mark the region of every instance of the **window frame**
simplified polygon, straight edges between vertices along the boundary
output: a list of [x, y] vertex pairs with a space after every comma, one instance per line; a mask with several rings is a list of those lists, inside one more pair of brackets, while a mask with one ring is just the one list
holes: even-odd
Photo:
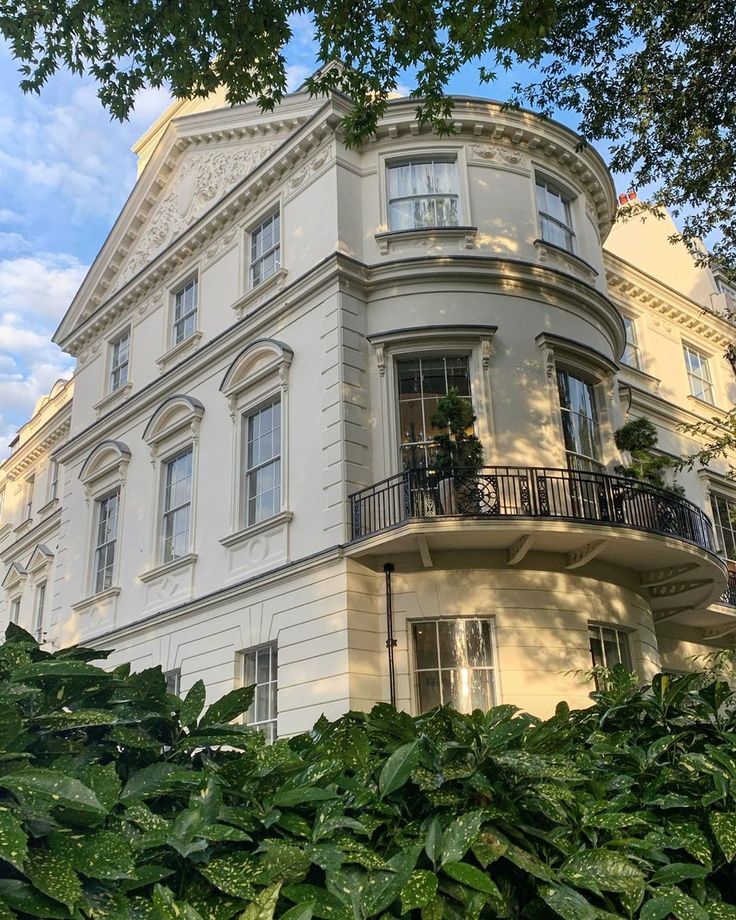
[[[272, 204], [254, 221], [248, 224], [245, 231], [246, 247], [247, 281], [246, 289], [250, 291], [255, 290], [281, 271], [283, 264], [283, 211], [280, 201]], [[278, 221], [278, 240], [258, 256], [254, 258], [255, 235], [263, 233], [265, 225], [270, 221], [271, 225], [276, 217]], [[255, 266], [262, 264], [274, 253], [276, 254], [274, 267], [267, 275], [263, 275], [255, 280]]]
[[[610, 666], [605, 660], [606, 656], [602, 633], [603, 629], [609, 629], [615, 633], [618, 652], [621, 659], [621, 637], [625, 639], [624, 647], [628, 658], [628, 669], [632, 674], [636, 672], [630, 638], [633, 631], [614, 623], [595, 620], [588, 620], [587, 629], [589, 652], [593, 668], [602, 667], [609, 669], [619, 663], [626, 666], [622, 659]], [[598, 637], [604, 662], [601, 666], [596, 664], [591, 643], [591, 633], [593, 629], [598, 629]]]
[[[464, 204], [460, 171], [460, 158], [457, 150], [437, 152], [432, 151], [420, 152], [415, 150], [411, 153], [402, 155], [396, 154], [387, 157], [384, 161], [384, 172], [386, 223], [387, 231], [393, 233], [454, 229], [464, 226]], [[451, 163], [454, 168], [455, 193], [433, 193], [391, 196], [391, 170], [407, 166], [432, 164], [433, 168], [438, 163], [446, 164]], [[409, 227], [398, 227], [392, 226], [391, 218], [392, 202], [413, 202], [419, 200], [428, 200], [434, 203], [439, 199], [455, 199], [456, 218], [454, 223], [439, 224], [435, 222], [430, 224], [414, 224]]]
[[[571, 190], [567, 185], [548, 173], [535, 170], [533, 174], [533, 191], [539, 238], [545, 244], [556, 247], [573, 255], [579, 255], [579, 245], [576, 230], [576, 221], [575, 206], [579, 195]], [[540, 205], [539, 189], [544, 189], [546, 199], [547, 194], [556, 195], [561, 201], [566, 209], [567, 223], [545, 210]], [[545, 235], [545, 221], [548, 221], [568, 235], [570, 245], [563, 245]]]
[[[198, 268], [175, 283], [170, 290], [170, 309], [169, 326], [167, 340], [167, 350], [176, 349], [193, 339], [199, 331], [200, 303], [200, 273]], [[194, 286], [195, 293], [193, 307], [177, 318], [177, 301], [180, 295], [185, 295], [190, 286]], [[177, 327], [183, 323], [183, 329], [186, 333], [186, 322], [192, 316], [194, 317], [191, 331], [180, 338], [177, 337]]]
[[[562, 446], [564, 451], [567, 468], [578, 472], [601, 472], [605, 470], [603, 443], [601, 395], [599, 389], [599, 382], [594, 378], [589, 377], [577, 369], [569, 367], [564, 361], [555, 364], [555, 380], [558, 402], [558, 416], [562, 432]], [[569, 412], [571, 416], [581, 414], [563, 407], [562, 394], [560, 387], [560, 376], [564, 374], [574, 378], [590, 389], [591, 400], [595, 414], [594, 423], [594, 441], [598, 450], [598, 456], [589, 456], [581, 452], [569, 449], [566, 438], [565, 413]], [[571, 465], [571, 459], [577, 461], [579, 465]]]
[[[427, 446], [431, 444], [431, 438], [418, 442], [412, 442], [402, 443], [401, 406], [400, 392], [399, 388], [401, 379], [399, 365], [403, 362], [420, 361], [420, 376], [424, 377], [421, 371], [421, 361], [426, 360], [444, 360], [445, 384], [447, 388], [447, 360], [455, 358], [465, 358], [467, 362], [467, 373], [469, 393], [468, 399], [473, 406], [473, 397], [472, 348], [454, 350], [450, 347], [446, 350], [425, 351], [423, 348], [411, 353], [398, 353], [393, 356], [394, 398], [394, 414], [396, 422], [398, 453], [398, 467], [400, 471], [412, 468], [404, 465], [404, 454], [406, 447], [425, 452], [425, 460], [429, 466], [429, 456], [427, 452]], [[428, 424], [428, 419], [424, 418], [424, 392], [423, 387], [421, 398], [423, 421]], [[477, 435], [477, 419], [473, 426], [475, 435]]]
[[[701, 351], [695, 346], [683, 340], [682, 344], [684, 361], [688, 383], [689, 395], [695, 399], [710, 406], [717, 407], [716, 388], [711, 360], [712, 356]], [[688, 355], [696, 356], [706, 371], [706, 376], [702, 377], [695, 373], [691, 368], [688, 361]], [[709, 399], [694, 392], [694, 381], [707, 384], [711, 398]]]
[[[107, 380], [107, 394], [111, 395], [126, 387], [130, 379], [130, 359], [132, 339], [132, 331], [131, 326], [127, 326], [123, 329], [113, 338], [108, 341], [109, 353], [109, 366]], [[116, 361], [116, 351], [123, 342], [127, 342], [127, 347], [123, 361]], [[124, 380], [121, 372], [124, 368]]]
[[[247, 711], [243, 713], [242, 720], [244, 724], [262, 732], [262, 726], [273, 726], [273, 734], [263, 731], [268, 744], [278, 739], [278, 694], [279, 688], [278, 681], [279, 663], [278, 640], [272, 640], [241, 650], [238, 654], [239, 683], [242, 688], [252, 685], [247, 681], [247, 661], [249, 655], [254, 655], [254, 673], [256, 690], [253, 702]], [[269, 680], [264, 682], [274, 689], [273, 704], [273, 715], [266, 719], [256, 719], [249, 721], [249, 714], [258, 705], [257, 695], [259, 684], [257, 680], [258, 668], [258, 654], [267, 650], [269, 654]], [[275, 674], [273, 674], [274, 664], [274, 652], [276, 657]]]
[[8, 618], [9, 616], [9, 622], [18, 625], [20, 620], [22, 599], [20, 595], [17, 595], [8, 599], [10, 600]]
[[32, 519], [33, 513], [33, 504], [35, 489], [35, 480], [36, 478], [35, 473], [26, 478], [25, 483], [24, 508], [24, 512], [23, 523]]
[[[280, 514], [284, 510], [283, 485], [284, 427], [283, 422], [284, 409], [283, 394], [279, 391], [262, 400], [256, 405], [243, 410], [240, 415], [240, 457], [239, 468], [240, 472], [239, 493], [239, 527], [243, 529], [266, 522]], [[252, 420], [267, 408], [279, 405], [279, 445], [278, 454], [251, 468], [248, 464], [248, 448], [250, 441], [250, 427]], [[278, 462], [278, 504], [272, 515], [251, 520], [250, 511], [250, 477], [254, 473]]]
[[52, 502], [58, 498], [59, 474], [59, 462], [52, 457], [49, 462], [49, 476], [47, 501]]
[[[409, 649], [410, 681], [412, 704], [412, 709], [415, 714], [421, 714], [418, 675], [420, 671], [439, 671], [452, 669], [441, 667], [439, 648], [436, 668], [419, 668], [416, 644], [414, 634], [414, 627], [420, 624], [429, 623], [472, 621], [488, 621], [490, 628], [491, 665], [482, 666], [479, 670], [490, 670], [492, 675], [491, 686], [491, 691], [493, 699], [491, 706], [499, 705], [502, 701], [497, 635], [496, 618], [494, 614], [478, 613], [474, 614], [462, 614], [455, 616], [444, 615], [410, 618], [406, 619], [407, 643]], [[440, 678], [439, 684], [440, 690], [440, 699], [442, 699], [442, 687]], [[437, 630], [437, 640], [439, 644], [439, 630]]]
[[728, 506], [732, 506], [736, 515], [736, 497], [731, 497], [723, 491], [710, 488], [710, 509], [713, 522], [715, 535], [719, 543], [718, 551], [721, 556], [728, 561], [736, 564], [736, 516], [732, 526], [728, 528], [733, 533], [734, 553], [733, 557], [729, 556], [726, 551], [726, 544], [722, 537], [723, 526], [720, 513], [717, 508], [716, 500], [720, 499], [725, 502]]
[[[622, 317], [626, 334], [624, 352], [621, 359], [621, 364], [627, 368], [639, 371], [643, 371], [642, 350], [637, 327], [638, 318], [627, 313], [621, 312]], [[630, 363], [625, 360], [629, 349], [633, 349], [633, 351], [636, 363]], [[633, 334], [633, 340], [630, 341], [628, 335], [630, 329]]]
[[[115, 586], [119, 563], [118, 545], [120, 534], [122, 494], [122, 487], [120, 483], [94, 497], [93, 516], [93, 534], [91, 560], [90, 592], [92, 596], [108, 591]], [[118, 498], [115, 513], [115, 527], [113, 539], [100, 542], [99, 538], [102, 508], [104, 504], [114, 497]], [[101, 550], [112, 546], [112, 563], [99, 567], [98, 562]], [[109, 569], [109, 584], [105, 585], [103, 577], [102, 587], [98, 587], [99, 576], [103, 571]]]
[[[166, 692], [178, 696], [180, 695], [181, 687], [181, 668], [177, 667], [162, 671], [166, 682]], [[169, 685], [171, 679], [173, 682], [173, 689]]]
[[[195, 479], [196, 469], [196, 454], [194, 441], [189, 440], [166, 453], [160, 460], [160, 493], [158, 523], [158, 549], [156, 555], [159, 565], [167, 565], [188, 557], [192, 552], [194, 528]], [[189, 501], [174, 508], [166, 508], [167, 482], [169, 468], [171, 464], [190, 454], [189, 495]], [[167, 517], [181, 511], [185, 507], [189, 508], [186, 552], [167, 558], [166, 553], [166, 525]]]
[[33, 634], [37, 642], [41, 643], [43, 639], [44, 616], [45, 612], [47, 588], [48, 581], [45, 578], [34, 585], [34, 594], [33, 601], [34, 611]]

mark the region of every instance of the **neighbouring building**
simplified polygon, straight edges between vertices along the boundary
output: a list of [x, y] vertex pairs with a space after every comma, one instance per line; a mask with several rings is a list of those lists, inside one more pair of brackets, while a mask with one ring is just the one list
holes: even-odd
[[[660, 669], [681, 670], [736, 637], [736, 594], [727, 572], [736, 565], [736, 485], [725, 476], [728, 464], [679, 474], [687, 498], [616, 477], [615, 429], [641, 415], [657, 424], [661, 451], [677, 456], [697, 446], [678, 426], [722, 415], [734, 402], [736, 378], [723, 354], [735, 327], [716, 313], [734, 293], [667, 240], [669, 224], [638, 219], [612, 227], [619, 202], [602, 158], [562, 125], [482, 99], [457, 98], [454, 136], [439, 137], [417, 122], [412, 100], [392, 100], [374, 137], [357, 149], [345, 145], [340, 126], [349, 104], [341, 95], [315, 100], [297, 90], [269, 115], [250, 105], [226, 107], [220, 98], [174, 103], [138, 143], [138, 182], [56, 334], [55, 341], [77, 360], [72, 403], [53, 394], [24, 429], [0, 472], [6, 495], [1, 536], [5, 612], [58, 646], [79, 642], [115, 650], [110, 661], [163, 667], [171, 687], [184, 692], [201, 677], [213, 698], [242, 683], [257, 683], [256, 701], [247, 719], [273, 738], [390, 697], [413, 713], [445, 701], [464, 709], [505, 702], [548, 716], [559, 699], [585, 706], [591, 664], [624, 663], [645, 678]], [[431, 474], [431, 416], [438, 399], [453, 388], [473, 403], [486, 464], [467, 486]], [[389, 669], [387, 591], [392, 602], [393, 672]]]

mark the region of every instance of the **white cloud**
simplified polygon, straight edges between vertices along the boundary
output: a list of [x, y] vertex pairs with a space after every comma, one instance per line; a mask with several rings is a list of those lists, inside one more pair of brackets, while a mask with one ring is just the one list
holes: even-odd
[[8, 208], [0, 207], [0, 224], [17, 224], [23, 221], [22, 215]]
[[20, 234], [15, 232], [8, 232], [0, 231], [0, 252], [18, 252], [28, 250], [31, 246], [30, 242]]
[[87, 270], [75, 257], [59, 253], [53, 254], [43, 253], [0, 260], [0, 310], [11, 311], [33, 312], [57, 321], [62, 316], [82, 282]]

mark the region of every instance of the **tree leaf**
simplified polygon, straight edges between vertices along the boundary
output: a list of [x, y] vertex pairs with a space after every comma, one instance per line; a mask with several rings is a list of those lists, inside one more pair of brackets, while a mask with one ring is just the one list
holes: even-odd
[[306, 901], [294, 906], [281, 915], [280, 920], [312, 920], [314, 902], [310, 901]]
[[419, 741], [415, 740], [401, 746], [394, 751], [382, 767], [379, 777], [379, 794], [383, 798], [400, 788], [405, 784], [418, 762], [420, 755]]
[[192, 686], [184, 698], [182, 704], [180, 711], [180, 722], [189, 729], [195, 726], [204, 706], [206, 698], [206, 692], [204, 683], [200, 678]]
[[217, 888], [227, 894], [251, 900], [255, 897], [256, 891], [253, 884], [255, 876], [255, 867], [249, 853], [237, 852], [213, 859], [205, 865], [201, 866], [199, 871]]
[[40, 768], [35, 768], [0, 777], [0, 785], [17, 795], [22, 801], [30, 801], [40, 798], [50, 805], [67, 807], [94, 816], [104, 817], [108, 810], [103, 806], [92, 791], [79, 780], [60, 771]]
[[169, 763], [155, 763], [134, 773], [124, 787], [120, 796], [120, 801], [151, 798], [169, 792], [182, 785], [186, 786], [199, 785], [202, 779], [192, 770]]
[[0, 900], [15, 911], [48, 920], [68, 920], [71, 915], [67, 908], [61, 903], [45, 895], [27, 882], [14, 879], [0, 879]]
[[736, 814], [732, 813], [716, 812], [710, 812], [709, 817], [710, 825], [719, 847], [728, 862], [732, 862], [736, 856]]
[[199, 723], [200, 728], [217, 724], [225, 724], [247, 711], [253, 700], [255, 692], [254, 687], [240, 687], [230, 692], [214, 703], [206, 710]]
[[603, 849], [594, 849], [574, 855], [564, 863], [561, 869], [561, 875], [569, 882], [597, 893], [604, 891], [622, 892], [634, 895], [644, 887], [644, 876], [638, 868], [619, 852]]
[[279, 882], [261, 891], [252, 903], [248, 905], [245, 911], [241, 916], [240, 920], [273, 920], [280, 893], [281, 883]]
[[564, 885], [541, 885], [538, 890], [543, 899], [558, 915], [566, 920], [598, 920], [600, 912], [578, 892], [568, 886]]
[[447, 862], [443, 864], [442, 869], [449, 877], [469, 887], [501, 899], [501, 894], [498, 888], [488, 875], [481, 870], [467, 863], [459, 862]]
[[334, 790], [330, 790], [319, 787], [302, 786], [294, 789], [286, 789], [279, 792], [275, 795], [273, 800], [274, 804], [280, 807], [292, 807], [307, 803], [319, 801], [325, 801], [337, 798], [337, 794]]
[[20, 821], [6, 808], [0, 808], [0, 858], [22, 871], [27, 851], [27, 836]]
[[710, 920], [709, 912], [694, 900], [677, 889], [660, 889], [654, 898], [646, 902], [640, 911], [639, 920], [664, 920], [672, 915], [681, 920]]
[[65, 905], [73, 912], [82, 895], [82, 888], [80, 880], [67, 859], [59, 853], [55, 853], [45, 850], [36, 849], [29, 853], [25, 867], [25, 873], [38, 890]]
[[51, 837], [52, 848], [55, 852], [65, 854], [70, 864], [77, 872], [91, 879], [131, 879], [135, 877], [132, 852], [129, 842], [120, 834], [107, 830], [100, 830], [92, 833], [68, 835], [56, 834]]
[[421, 908], [428, 904], [436, 895], [438, 887], [438, 882], [436, 874], [427, 870], [415, 870], [400, 890], [401, 913], [404, 914], [412, 910]]
[[690, 863], [672, 863], [658, 869], [650, 878], [650, 883], [666, 886], [675, 885], [684, 880], [698, 878], [706, 878], [710, 873], [710, 869], [707, 867]]
[[459, 816], [443, 831], [441, 865], [450, 862], [459, 862], [478, 836], [483, 819], [483, 813], [479, 811], [473, 811]]
[[83, 781], [95, 794], [104, 808], [110, 810], [118, 801], [122, 784], [117, 774], [115, 764], [111, 762], [105, 765], [93, 764], [86, 768], [83, 775]]

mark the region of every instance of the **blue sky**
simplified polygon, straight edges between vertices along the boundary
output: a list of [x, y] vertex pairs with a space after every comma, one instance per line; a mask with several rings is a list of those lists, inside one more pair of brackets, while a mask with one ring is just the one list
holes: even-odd
[[[93, 81], [63, 73], [54, 77], [39, 96], [24, 95], [19, 89], [16, 66], [6, 46], [0, 43], [0, 459], [7, 454], [7, 445], [20, 425], [29, 418], [38, 397], [48, 392], [56, 378], [71, 375], [73, 361], [49, 341], [135, 181], [135, 158], [129, 148], [171, 101], [164, 90], [146, 90], [139, 95], [133, 116], [124, 125], [112, 120], [99, 103]], [[315, 68], [314, 43], [307, 19], [296, 21], [295, 35], [287, 51], [291, 88], [295, 87]], [[450, 87], [451, 92], [507, 98], [515, 78], [510, 76], [489, 87], [480, 87], [475, 66], [467, 66]], [[411, 89], [411, 79], [407, 78], [403, 91]], [[574, 126], [569, 116], [563, 120]]]

